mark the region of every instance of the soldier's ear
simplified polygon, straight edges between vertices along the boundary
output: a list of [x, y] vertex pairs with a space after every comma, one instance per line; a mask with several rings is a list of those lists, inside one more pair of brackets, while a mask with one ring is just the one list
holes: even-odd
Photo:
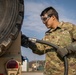
[[54, 21], [56, 18], [53, 14], [52, 17]]

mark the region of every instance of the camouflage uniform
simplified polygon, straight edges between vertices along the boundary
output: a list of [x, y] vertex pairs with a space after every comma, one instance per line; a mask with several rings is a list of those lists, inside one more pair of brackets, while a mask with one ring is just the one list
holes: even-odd
[[[76, 40], [76, 26], [70, 23], [66, 22], [60, 22], [60, 23], [56, 29], [50, 29], [50, 30], [46, 32], [45, 37], [42, 39], [44, 40], [52, 43], [59, 46], [59, 47], [63, 47], [62, 48], [70, 44]], [[46, 53], [46, 61], [45, 66], [44, 75], [64, 75], [64, 63], [62, 59], [60, 59], [60, 58], [55, 51], [56, 50], [52, 47], [50, 47], [46, 45], [38, 43], [36, 43], [36, 47], [33, 47], [32, 49], [34, 53], [38, 54], [42, 54]], [[69, 68], [68, 71], [69, 69], [69, 74], [67, 75], [76, 75], [76, 54], [74, 53], [75, 54], [68, 55], [68, 62]]]

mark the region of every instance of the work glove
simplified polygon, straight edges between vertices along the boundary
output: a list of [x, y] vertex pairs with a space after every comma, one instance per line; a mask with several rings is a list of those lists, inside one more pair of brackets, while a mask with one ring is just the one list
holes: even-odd
[[76, 53], [76, 42], [73, 42], [73, 43], [69, 45], [64, 48], [59, 48], [57, 49], [57, 53], [63, 58], [65, 56], [69, 54]]
[[67, 48], [59, 48], [57, 49], [57, 53], [61, 58], [62, 56], [62, 58], [68, 54], [68, 52]]
[[23, 34], [21, 36], [21, 46], [26, 47], [26, 49], [29, 45], [29, 42], [28, 37]]

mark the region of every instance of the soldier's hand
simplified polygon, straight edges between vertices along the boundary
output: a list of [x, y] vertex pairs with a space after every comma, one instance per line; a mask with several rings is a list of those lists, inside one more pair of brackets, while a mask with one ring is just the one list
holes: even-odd
[[29, 45], [29, 42], [28, 37], [23, 34], [21, 36], [21, 46], [26, 47], [30, 46]]
[[59, 56], [63, 57], [62, 58], [68, 54], [68, 50], [65, 48], [59, 48], [58, 47], [57, 52], [59, 55]]

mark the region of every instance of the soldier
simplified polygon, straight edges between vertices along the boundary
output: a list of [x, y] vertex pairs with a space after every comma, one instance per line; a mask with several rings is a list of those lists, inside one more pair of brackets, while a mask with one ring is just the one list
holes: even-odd
[[63, 59], [63, 57], [67, 55], [68, 59], [69, 64], [68, 62], [69, 68], [68, 72], [69, 74], [67, 75], [76, 75], [76, 52], [75, 54], [76, 50], [76, 41], [75, 43], [76, 39], [76, 26], [74, 24], [67, 22], [59, 22], [59, 18], [58, 13], [53, 7], [49, 7], [45, 9], [44, 9], [40, 15], [42, 21], [49, 30], [46, 32], [44, 37], [45, 38], [41, 39], [52, 43], [60, 47], [58, 49], [56, 53], [55, 48], [51, 47], [47, 45], [38, 43], [34, 43], [28, 40], [28, 39], [29, 38], [24, 35], [22, 35], [22, 43], [21, 41], [22, 46], [27, 47], [28, 47], [35, 53], [41, 55], [46, 53], [46, 59], [45, 66], [44, 75], [63, 75], [64, 73], [64, 63], [62, 59]]

